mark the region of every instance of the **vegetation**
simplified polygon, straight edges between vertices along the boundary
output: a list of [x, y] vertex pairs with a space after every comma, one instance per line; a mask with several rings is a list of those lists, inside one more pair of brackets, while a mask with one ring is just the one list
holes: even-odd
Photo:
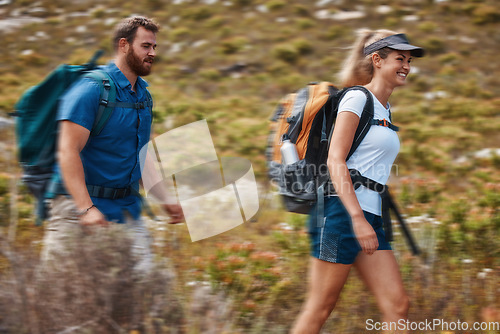
[[[155, 307], [150, 293], [139, 299], [145, 317], [136, 320], [148, 332], [225, 333], [287, 333], [305, 296], [308, 254], [306, 217], [285, 213], [266, 187], [265, 152], [269, 117], [279, 98], [311, 81], [334, 81], [358, 27], [386, 28], [407, 33], [413, 43], [426, 47], [429, 56], [414, 60], [408, 86], [395, 92], [391, 100], [394, 123], [400, 126], [401, 149], [390, 184], [423, 252], [422, 258], [411, 257], [401, 236], [396, 235], [394, 247], [412, 303], [410, 318], [413, 322], [433, 319], [500, 322], [500, 159], [498, 153], [500, 121], [500, 78], [497, 67], [498, 45], [500, 41], [500, 9], [495, 0], [345, 1], [269, 0], [182, 0], [171, 1], [145, 0], [141, 2], [101, 0], [0, 1], [0, 24], [18, 17], [32, 17], [32, 23], [2, 30], [0, 56], [0, 117], [7, 118], [20, 94], [61, 63], [84, 63], [101, 47], [112, 57], [110, 29], [122, 18], [138, 12], [156, 18], [163, 27], [158, 36], [158, 54], [153, 73], [148, 79], [155, 101], [155, 134], [201, 119], [207, 119], [218, 155], [249, 158], [263, 190], [260, 219], [214, 237], [191, 244], [186, 226], [167, 226], [158, 221], [149, 222], [157, 243], [158, 260], [168, 259], [177, 277], [169, 286], [169, 296], [176, 296], [179, 313], [168, 318], [169, 308], [163, 304], [161, 313], [149, 312]], [[15, 162], [14, 131], [0, 126], [0, 279], [0, 332], [12, 333], [40, 332], [58, 332], [82, 325], [80, 332], [97, 332], [108, 326], [132, 332], [140, 328], [117, 322], [109, 308], [97, 309], [93, 298], [107, 299], [107, 294], [88, 296], [74, 292], [74, 300], [42, 285], [18, 284], [35, 274], [29, 270], [21, 274], [16, 268], [35, 268], [44, 229], [33, 225], [33, 199], [18, 181], [20, 172]], [[326, 325], [325, 333], [364, 333], [366, 318], [381, 320], [373, 299], [355, 276], [348, 281], [339, 304]], [[47, 314], [69, 307], [75, 299], [102, 314], [102, 318], [64, 318], [66, 322], [51, 323]], [[343, 20], [328, 18], [346, 11], [363, 11], [364, 17]], [[58, 278], [61, 286], [71, 283], [76, 271]], [[99, 278], [114, 290], [119, 283]], [[136, 289], [156, 289], [157, 282]], [[25, 322], [33, 311], [40, 316]], [[52, 298], [51, 304], [36, 296]]]

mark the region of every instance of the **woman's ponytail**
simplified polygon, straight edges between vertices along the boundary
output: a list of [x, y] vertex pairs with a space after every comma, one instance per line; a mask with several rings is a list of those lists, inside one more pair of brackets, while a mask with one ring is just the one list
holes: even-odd
[[[343, 87], [348, 87], [356, 85], [363, 85], [367, 84], [372, 80], [373, 74], [373, 66], [371, 58], [371, 54], [367, 55], [364, 55], [364, 48], [371, 43], [386, 37], [397, 33], [389, 30], [380, 30], [374, 31], [363, 29], [358, 31], [358, 37], [353, 45], [350, 53], [346, 59], [339, 74], [339, 78]], [[379, 49], [376, 53], [386, 53], [380, 55], [384, 59], [388, 54]]]

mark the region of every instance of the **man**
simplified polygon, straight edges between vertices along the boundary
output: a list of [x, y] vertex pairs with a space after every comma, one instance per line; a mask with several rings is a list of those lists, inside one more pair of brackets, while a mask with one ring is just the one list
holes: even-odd
[[[62, 178], [66, 191], [71, 196], [59, 195], [52, 200], [50, 220], [47, 224], [43, 256], [46, 260], [54, 252], [64, 250], [64, 243], [70, 233], [82, 233], [83, 229], [97, 225], [107, 225], [113, 222], [125, 224], [132, 233], [133, 252], [140, 257], [140, 265], [147, 269], [151, 264], [151, 256], [148, 232], [140, 218], [141, 200], [137, 193], [141, 175], [140, 149], [149, 142], [152, 116], [148, 107], [137, 109], [116, 106], [99, 136], [89, 136], [99, 107], [100, 87], [92, 78], [83, 78], [70, 88], [61, 101], [58, 118], [59, 123], [58, 158], [59, 167], [57, 171]], [[117, 27], [114, 37], [115, 59], [102, 69], [108, 73], [116, 87], [116, 102], [135, 103], [146, 101], [148, 97], [147, 84], [141, 77], [150, 74], [156, 53], [156, 34], [159, 28], [151, 19], [140, 17], [124, 19]], [[177, 223], [183, 220], [182, 209], [178, 203], [169, 199], [163, 187], [154, 187], [164, 207], [171, 217], [170, 223]]]

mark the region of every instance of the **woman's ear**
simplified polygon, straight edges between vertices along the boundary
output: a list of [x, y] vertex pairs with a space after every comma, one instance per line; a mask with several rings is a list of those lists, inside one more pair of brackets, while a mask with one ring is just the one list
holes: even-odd
[[378, 53], [373, 53], [371, 57], [372, 58], [372, 62], [375, 67], [380, 68], [382, 59]]

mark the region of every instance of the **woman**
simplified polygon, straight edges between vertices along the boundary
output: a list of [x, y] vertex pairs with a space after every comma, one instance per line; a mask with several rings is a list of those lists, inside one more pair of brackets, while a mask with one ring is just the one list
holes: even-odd
[[[312, 257], [309, 272], [310, 283], [307, 299], [291, 333], [318, 333], [335, 306], [341, 290], [352, 267], [356, 268], [364, 282], [376, 298], [378, 306], [383, 315], [383, 321], [390, 322], [406, 319], [409, 306], [409, 299], [404, 289], [398, 266], [389, 244], [385, 239], [381, 216], [381, 199], [379, 194], [362, 186], [355, 190], [348, 169], [356, 169], [364, 176], [383, 184], [387, 182], [393, 162], [399, 150], [399, 140], [395, 131], [388, 127], [372, 126], [354, 154], [346, 161], [363, 108], [367, 100], [366, 94], [360, 90], [353, 90], [346, 93], [340, 102], [335, 126], [328, 155], [328, 167], [337, 195], [325, 197], [325, 220], [323, 226], [316, 226], [316, 217], [310, 216], [309, 231], [312, 243]], [[405, 35], [386, 30], [362, 31], [347, 60], [341, 75], [343, 86], [363, 85], [373, 96], [375, 119], [390, 120], [389, 98], [394, 89], [405, 84], [412, 57], [423, 57], [424, 49], [409, 44]]]

